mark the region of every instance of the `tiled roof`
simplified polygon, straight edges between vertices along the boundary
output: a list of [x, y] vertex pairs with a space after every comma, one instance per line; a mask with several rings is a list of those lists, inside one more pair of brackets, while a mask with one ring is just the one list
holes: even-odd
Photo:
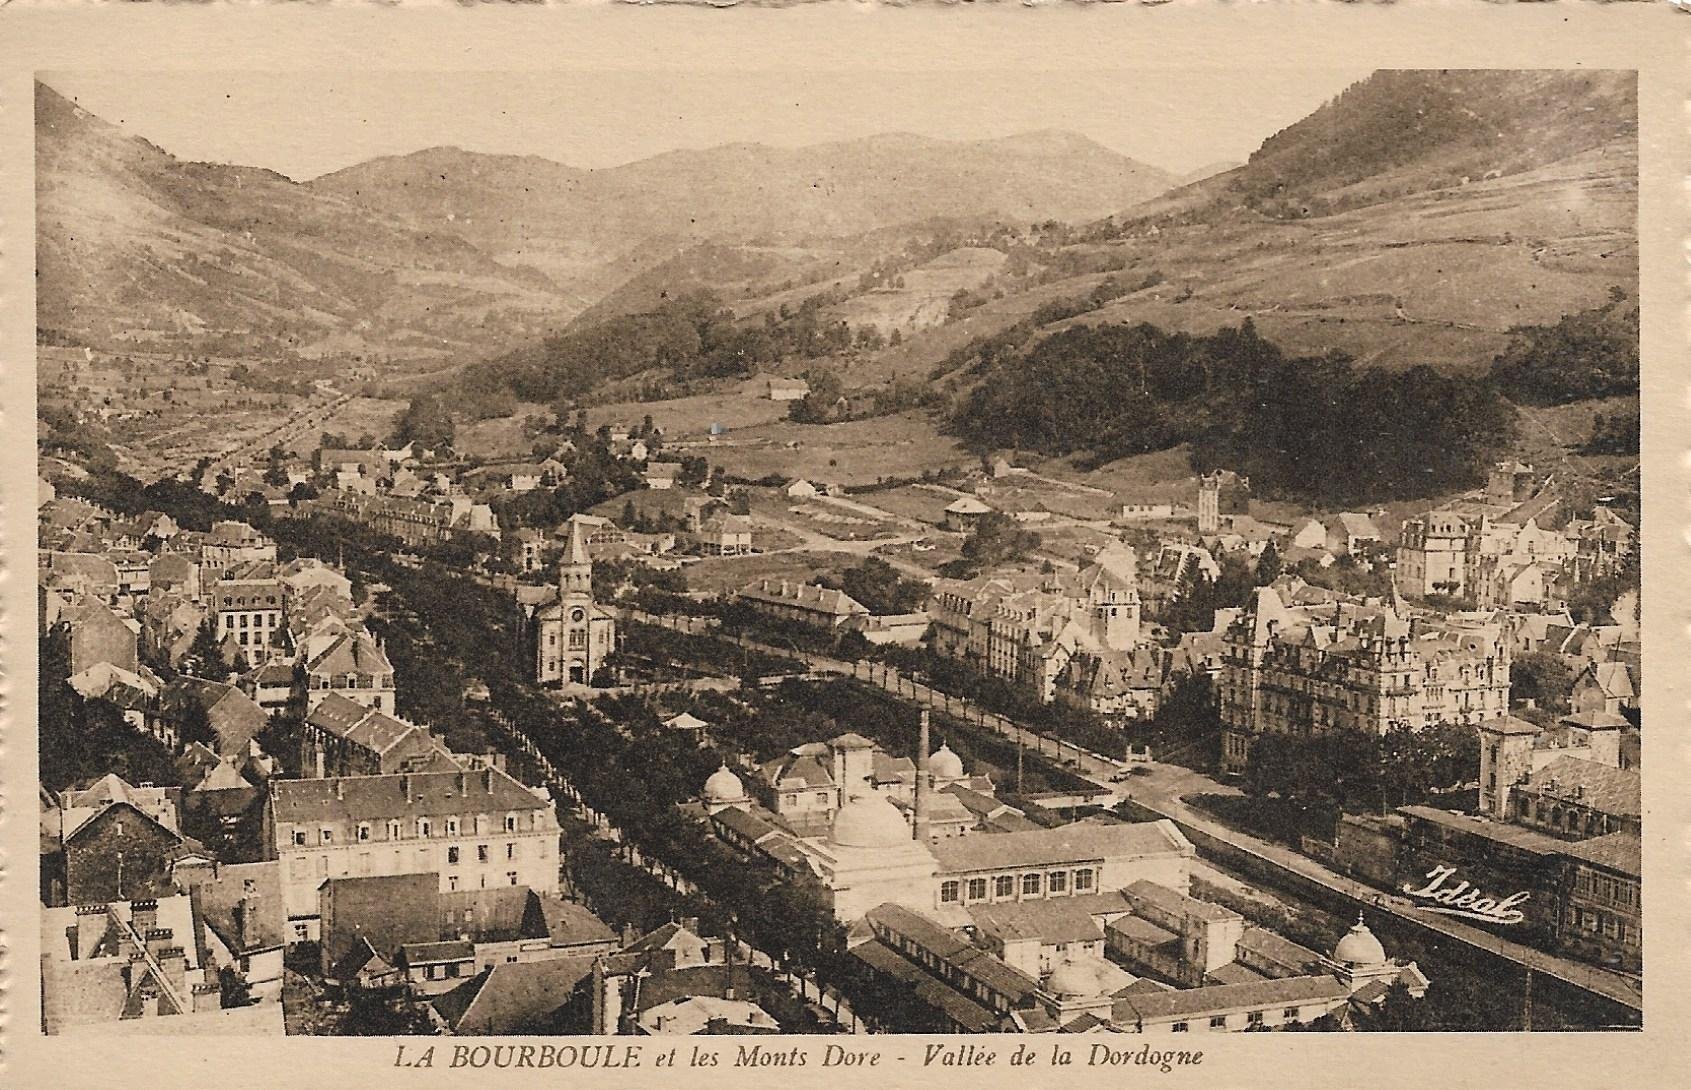
[[361, 631], [353, 631], [340, 637], [309, 664], [308, 669], [311, 673], [335, 676], [354, 674], [366, 676], [393, 674], [393, 668], [385, 653], [372, 637]]
[[1306, 971], [1320, 962], [1320, 954], [1264, 928], [1247, 926], [1236, 947], [1262, 959], [1298, 971]]
[[1006, 943], [1036, 939], [1045, 944], [1100, 940], [1104, 937], [1098, 917], [1129, 911], [1127, 901], [1121, 894], [1113, 893], [972, 906], [968, 910], [981, 932], [995, 934]]
[[1166, 821], [1096, 825], [1073, 824], [1057, 828], [989, 836], [952, 838], [935, 841], [929, 846], [944, 873], [958, 873], [1175, 852], [1190, 854], [1191, 846], [1172, 824]]
[[547, 930], [548, 937], [553, 945], [568, 946], [586, 943], [614, 941], [617, 936], [609, 926], [585, 907], [553, 894], [540, 893], [535, 896], [535, 903]]
[[1147, 880], [1138, 880], [1127, 886], [1124, 892], [1136, 903], [1143, 902], [1171, 915], [1195, 916], [1212, 921], [1224, 921], [1238, 918], [1238, 914], [1220, 905], [1191, 897], [1169, 887]]
[[409, 943], [401, 945], [398, 952], [400, 961], [407, 966], [415, 966], [436, 963], [470, 960], [474, 957], [474, 947], [472, 943], [462, 940], [443, 940], [441, 941]]
[[1125, 915], [1112, 920], [1107, 926], [1107, 930], [1121, 933], [1139, 944], [1150, 947], [1155, 947], [1179, 939], [1178, 935], [1138, 916]]
[[1562, 854], [1578, 860], [1599, 865], [1635, 877], [1641, 877], [1641, 838], [1635, 833], [1623, 831], [1587, 840], [1568, 843], [1562, 849]]
[[852, 954], [877, 971], [909, 985], [913, 988], [918, 999], [941, 1012], [968, 1032], [986, 1032], [996, 1027], [999, 1020], [994, 1013], [925, 971], [876, 938], [852, 948]]
[[1505, 844], [1517, 849], [1547, 856], [1559, 854], [1565, 843], [1538, 831], [1506, 823], [1487, 820], [1470, 815], [1424, 806], [1410, 805], [1398, 808], [1398, 813], [1413, 819], [1418, 819], [1466, 834], [1473, 835]]
[[594, 971], [594, 958], [554, 958], [548, 962], [512, 962], [494, 966], [430, 1001], [455, 1034], [511, 1034], [550, 1028], [547, 1023], [571, 998], [578, 984]]
[[763, 580], [740, 590], [739, 595], [750, 600], [791, 606], [841, 616], [868, 613], [867, 608], [842, 591], [813, 584]]
[[307, 723], [342, 737], [356, 724], [369, 714], [372, 710], [340, 693], [330, 692], [307, 717]]
[[871, 910], [865, 916], [872, 926], [899, 935], [1004, 996], [1014, 1005], [1036, 994], [1039, 985], [1032, 978], [985, 951], [971, 945], [940, 925], [917, 912], [890, 901]]
[[[227, 948], [235, 952], [264, 950], [282, 946], [285, 942], [284, 919], [280, 862], [262, 862], [218, 865], [212, 878], [196, 883], [190, 891], [195, 917], [214, 931]], [[241, 922], [237, 913], [252, 912], [247, 921], [249, 940], [244, 946], [240, 940]]]
[[1118, 997], [1115, 1006], [1115, 1021], [1129, 1023], [1142, 1019], [1159, 1021], [1168, 1018], [1255, 1009], [1266, 1009], [1310, 1002], [1338, 1000], [1348, 995], [1348, 987], [1332, 975], [1281, 978], [1251, 983], [1219, 985]]
[[396, 817], [413, 817], [547, 809], [547, 803], [504, 772], [492, 768], [466, 772], [437, 772], [277, 781], [271, 785], [273, 808], [277, 822], [304, 823], [328, 820], [360, 821]]
[[1555, 759], [1533, 773], [1518, 790], [1574, 802], [1606, 814], [1628, 817], [1641, 816], [1641, 777], [1636, 771], [1619, 769], [1579, 758], [1566, 756]]

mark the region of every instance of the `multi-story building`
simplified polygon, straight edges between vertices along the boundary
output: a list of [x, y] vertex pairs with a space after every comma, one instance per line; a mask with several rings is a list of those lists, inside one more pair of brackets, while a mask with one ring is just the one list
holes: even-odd
[[272, 782], [265, 818], [268, 849], [279, 862], [291, 942], [316, 940], [318, 921], [318, 887], [328, 877], [437, 873], [441, 891], [523, 885], [540, 892], [556, 891], [559, 879], [559, 826], [552, 804], [543, 789], [530, 789], [496, 768], [472, 770]]
[[224, 575], [211, 583], [208, 595], [208, 609], [219, 644], [233, 641], [252, 666], [280, 660], [286, 655], [284, 632], [284, 585], [276, 576], [274, 565], [266, 561], [253, 561], [227, 569]]
[[1114, 543], [1100, 552], [1089, 566], [1077, 573], [1033, 576], [990, 576], [964, 582], [941, 582], [930, 603], [934, 651], [966, 662], [974, 668], [1014, 682], [1047, 703], [1056, 698], [1058, 678], [1077, 652], [1110, 653], [1133, 651], [1141, 641], [1141, 615], [1136, 554], [1124, 544]]
[[411, 772], [456, 770], [462, 765], [428, 729], [362, 705], [338, 693], [330, 693], [312, 710], [302, 723], [300, 765], [304, 777], [378, 775]]
[[394, 669], [381, 644], [360, 628], [342, 635], [306, 663], [303, 672], [305, 707], [308, 713], [331, 694], [339, 694], [374, 711], [391, 712], [395, 710], [396, 691]]
[[237, 565], [258, 562], [274, 562], [276, 558], [276, 543], [248, 524], [234, 521], [220, 521], [213, 524], [212, 529], [200, 540], [200, 564], [211, 571], [223, 571]]
[[1400, 592], [1416, 597], [1436, 595], [1462, 596], [1468, 593], [1468, 553], [1470, 537], [1470, 520], [1462, 514], [1441, 509], [1405, 521], [1401, 527], [1397, 553], [1396, 584]]
[[735, 597], [737, 601], [764, 615], [780, 620], [800, 623], [831, 630], [840, 627], [853, 617], [867, 615], [868, 609], [843, 591], [808, 583], [766, 579], [742, 588]]
[[1461, 626], [1424, 617], [1406, 618], [1388, 603], [1346, 601], [1306, 607], [1288, 607], [1273, 587], [1264, 587], [1227, 629], [1219, 704], [1224, 733], [1223, 763], [1227, 772], [1243, 772], [1253, 738], [1268, 733], [1298, 735], [1344, 729], [1382, 733], [1397, 725], [1417, 729], [1438, 723], [1477, 724], [1504, 716], [1509, 708], [1509, 640], [1496, 625]]

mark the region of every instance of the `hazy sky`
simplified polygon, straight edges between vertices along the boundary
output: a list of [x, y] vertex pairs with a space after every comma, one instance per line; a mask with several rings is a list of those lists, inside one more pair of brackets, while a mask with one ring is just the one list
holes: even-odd
[[396, 73], [392, 72], [47, 72], [41, 80], [129, 133], [147, 138], [180, 158], [264, 166], [301, 181], [370, 158], [447, 144], [489, 153], [534, 154], [582, 168], [613, 166], [669, 150], [754, 141], [788, 147], [894, 131], [955, 139], [984, 138], [1049, 128], [1073, 130], [1148, 164], [1181, 173], [1220, 161], [1242, 161], [1267, 136], [1302, 117], [1367, 72], [1363, 70], [1235, 71], [1182, 69], [1121, 71], [731, 72]]

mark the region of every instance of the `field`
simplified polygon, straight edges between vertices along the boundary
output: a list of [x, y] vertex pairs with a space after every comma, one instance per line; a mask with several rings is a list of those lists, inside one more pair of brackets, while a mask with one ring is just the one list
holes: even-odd
[[590, 428], [608, 424], [638, 425], [648, 413], [662, 431], [667, 442], [704, 440], [714, 424], [720, 424], [732, 439], [743, 429], [785, 419], [789, 403], [772, 401], [761, 395], [767, 378], [748, 379], [735, 390], [653, 402], [622, 402], [588, 407], [586, 411]]
[[937, 486], [917, 484], [864, 494], [857, 498], [863, 502], [896, 515], [937, 526], [943, 522], [945, 508], [957, 499], [956, 492]]
[[898, 415], [826, 425], [803, 425], [782, 421], [744, 429], [702, 453], [727, 474], [754, 480], [772, 476], [848, 486], [919, 474], [925, 470], [952, 466], [969, 467], [977, 462], [953, 440], [940, 434], [932, 420], [922, 413], [912, 412]]
[[316, 447], [322, 431], [334, 432], [355, 444], [367, 435], [383, 442], [391, 440], [397, 418], [406, 408], [405, 401], [371, 398], [355, 398], [350, 401], [318, 430], [301, 437], [294, 445], [295, 453], [309, 455]]
[[522, 403], [512, 415], [477, 421], [459, 423], [455, 430], [454, 446], [457, 452], [473, 460], [486, 462], [527, 461], [533, 456], [534, 437], [525, 433], [526, 428], [551, 423], [552, 413], [545, 405]]
[[707, 558], [685, 568], [689, 590], [710, 593], [731, 593], [761, 579], [811, 582], [821, 573], [837, 571], [854, 563], [856, 558], [837, 553], [793, 551], [744, 557]]

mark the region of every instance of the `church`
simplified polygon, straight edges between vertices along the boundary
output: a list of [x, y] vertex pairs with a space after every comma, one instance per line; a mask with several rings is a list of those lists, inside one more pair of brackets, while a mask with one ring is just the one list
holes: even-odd
[[615, 616], [595, 603], [592, 588], [592, 561], [581, 521], [572, 518], [569, 523], [569, 545], [560, 566], [557, 586], [545, 588], [544, 596], [535, 605], [532, 624], [535, 679], [543, 685], [587, 685], [604, 666], [616, 645]]

